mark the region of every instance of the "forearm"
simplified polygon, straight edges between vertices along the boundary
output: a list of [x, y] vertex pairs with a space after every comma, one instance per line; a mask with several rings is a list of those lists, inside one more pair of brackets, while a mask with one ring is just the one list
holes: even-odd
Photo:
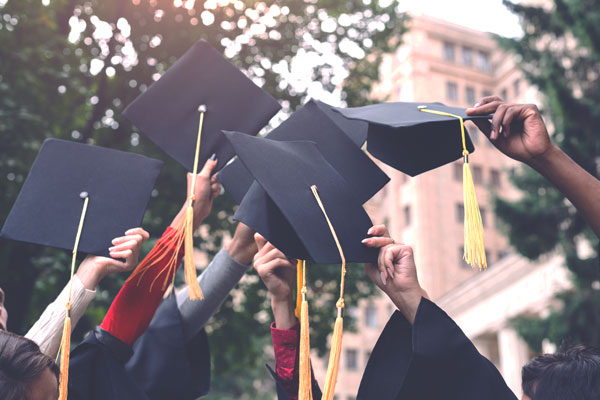
[[388, 293], [388, 295], [394, 304], [407, 320], [411, 324], [413, 324], [422, 298], [430, 299], [425, 290], [419, 287], [413, 289], [402, 291]]
[[295, 309], [293, 300], [291, 295], [280, 299], [272, 297], [271, 300], [271, 306], [274, 318], [275, 323], [275, 327], [279, 329], [289, 329], [296, 324], [297, 321], [294, 313], [294, 309]]
[[600, 181], [586, 171], [561, 150], [557, 146], [553, 145], [549, 151], [543, 156], [534, 159], [527, 163], [533, 168], [543, 175], [559, 189], [583, 215], [596, 235], [600, 238]]
[[[65, 305], [68, 299], [69, 282], [65, 287], [54, 302], [50, 303], [36, 322], [27, 333], [25, 336], [38, 344], [42, 352], [52, 358], [56, 358], [59, 349], [65, 317]], [[72, 327], [74, 328], [95, 296], [95, 291], [87, 289], [77, 275], [73, 279], [73, 284], [71, 300], [71, 315]]]
[[238, 283], [247, 271], [250, 266], [249, 264], [241, 264], [234, 259], [225, 249], [222, 249], [199, 277], [198, 281], [203, 291], [204, 297], [203, 301], [190, 300], [188, 296], [188, 289], [187, 287], [176, 294], [177, 303], [183, 322], [184, 336], [186, 340], [193, 338], [207, 322], [211, 316], [215, 313], [227, 297], [229, 293]]

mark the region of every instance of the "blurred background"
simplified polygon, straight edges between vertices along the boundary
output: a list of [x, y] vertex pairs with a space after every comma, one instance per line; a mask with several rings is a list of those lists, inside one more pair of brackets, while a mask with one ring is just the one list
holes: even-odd
[[[295, 0], [265, 2], [245, 0], [0, 0], [0, 224], [5, 220], [44, 138], [56, 137], [144, 154], [166, 161], [143, 222], [155, 238], [179, 210], [186, 173], [120, 115], [125, 106], [150, 85], [199, 38], [208, 41], [284, 107], [267, 132], [312, 96], [334, 105], [358, 106], [380, 101], [439, 101], [456, 106], [470, 106], [486, 95], [496, 94], [511, 102], [533, 102], [541, 108], [556, 143], [589, 172], [598, 177], [600, 168], [600, 0], [481, 1]], [[500, 370], [511, 388], [520, 396], [520, 367], [535, 354], [552, 351], [562, 343], [600, 345], [600, 310], [597, 241], [570, 203], [542, 177], [500, 155], [472, 125], [468, 127], [476, 149], [470, 161], [484, 223], [489, 269], [480, 273], [463, 263], [462, 165], [459, 161], [412, 179], [380, 163], [392, 181], [365, 206], [375, 223], [386, 223], [395, 239], [414, 246], [422, 284], [436, 302], [452, 316], [479, 348]], [[269, 329], [272, 319], [265, 287], [251, 270], [207, 326], [212, 347], [213, 379], [209, 399], [273, 399], [275, 388], [263, 364], [273, 361]], [[0, 286], [5, 290], [9, 330], [23, 335], [68, 280], [68, 254], [48, 248], [0, 240]], [[361, 265], [350, 266], [346, 301], [350, 323], [343, 344], [337, 400], [353, 400], [371, 349], [394, 307], [365, 280]], [[339, 268], [309, 266], [314, 374], [323, 383], [329, 334], [333, 326]], [[233, 232], [233, 202], [226, 194], [218, 198], [196, 241], [198, 269], [203, 269]], [[126, 276], [105, 278], [92, 305], [75, 330], [75, 342], [100, 321]]]

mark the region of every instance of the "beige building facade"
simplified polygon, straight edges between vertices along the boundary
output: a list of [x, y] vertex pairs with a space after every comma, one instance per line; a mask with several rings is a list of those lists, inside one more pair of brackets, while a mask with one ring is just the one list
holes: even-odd
[[[489, 268], [485, 271], [472, 270], [462, 259], [463, 239], [462, 159], [412, 178], [379, 162], [381, 167], [391, 178], [390, 183], [365, 206], [374, 222], [386, 224], [395, 240], [411, 245], [414, 249], [421, 284], [435, 301], [454, 318], [481, 351], [499, 368], [513, 391], [520, 397], [520, 368], [531, 356], [526, 346], [508, 325], [508, 320], [522, 313], [539, 314], [546, 310], [555, 291], [566, 286], [568, 279], [559, 259], [554, 258], [532, 263], [512, 253], [500, 224], [493, 213], [492, 199], [495, 193], [514, 199], [519, 193], [509, 184], [508, 175], [517, 164], [497, 151], [473, 124], [468, 129], [476, 150], [469, 159], [484, 224], [485, 243]], [[482, 97], [496, 93], [509, 102], [536, 102], [536, 92], [527, 85], [511, 57], [502, 52], [489, 34], [477, 31], [425, 16], [413, 16], [410, 29], [403, 37], [403, 43], [394, 53], [386, 56], [381, 65], [381, 80], [374, 89], [375, 96], [384, 101], [432, 102], [441, 101], [448, 105], [464, 107], [472, 106]], [[375, 343], [385, 324], [395, 308], [386, 297], [375, 297], [347, 310], [357, 319], [358, 333], [345, 333], [336, 396], [337, 400], [350, 400], [355, 398], [363, 371]], [[315, 374], [320, 382], [324, 382], [327, 361], [314, 359]]]

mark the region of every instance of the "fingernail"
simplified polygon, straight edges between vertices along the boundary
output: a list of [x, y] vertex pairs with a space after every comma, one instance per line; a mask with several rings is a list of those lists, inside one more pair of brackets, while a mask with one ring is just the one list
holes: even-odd
[[362, 240], [361, 239], [361, 243], [366, 244], [369, 240], [370, 239], [366, 238]]
[[380, 275], [383, 285], [386, 285], [387, 282], [386, 275], [382, 270], [380, 273]]
[[113, 239], [111, 242], [112, 244], [116, 244], [117, 239]]
[[474, 106], [474, 108], [479, 107], [480, 103], [476, 103]]
[[128, 234], [134, 233], [132, 232], [136, 229], [134, 228], [132, 229], [130, 229], [125, 232], [125, 235], [130, 235]]
[[215, 161], [216, 159], [216, 153], [213, 153], [210, 158], [211, 160]]
[[370, 234], [368, 235], [372, 234], [373, 230], [373, 227], [372, 227], [367, 231], [367, 234]]
[[112, 252], [113, 251], [115, 247], [110, 247], [108, 248], [109, 252]]

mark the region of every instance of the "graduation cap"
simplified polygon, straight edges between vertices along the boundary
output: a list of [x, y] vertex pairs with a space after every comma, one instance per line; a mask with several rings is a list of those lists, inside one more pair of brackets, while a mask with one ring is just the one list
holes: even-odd
[[[107, 257], [112, 238], [123, 235], [127, 229], [140, 225], [156, 179], [162, 166], [162, 162], [139, 155], [90, 145], [55, 139], [48, 139], [43, 144], [0, 234], [4, 238], [72, 250], [71, 285], [78, 251]], [[70, 285], [61, 345], [61, 363], [60, 399], [66, 399], [67, 392], [71, 326], [70, 316], [71, 290]]]
[[[235, 217], [256, 230], [288, 256], [312, 260], [318, 263], [342, 263], [340, 298], [336, 305], [338, 312], [332, 340], [332, 346], [325, 388], [325, 393], [333, 394], [337, 377], [343, 327], [342, 310], [344, 306], [343, 296], [346, 261], [376, 262], [378, 249], [368, 248], [360, 242], [372, 224], [356, 195], [348, 183], [327, 160], [313, 141], [278, 141], [270, 139], [253, 137], [233, 132], [225, 132], [225, 136], [232, 144], [239, 158], [256, 180], [240, 205]], [[305, 303], [306, 285], [303, 278], [301, 314], [301, 372], [301, 390], [310, 391], [310, 379], [308, 325], [308, 307]], [[255, 209], [267, 211], [267, 221], [260, 221], [251, 218]], [[307, 269], [302, 268], [303, 276]]]
[[[196, 271], [192, 256], [193, 244], [193, 198], [195, 178], [199, 166], [203, 165], [211, 156], [218, 159], [217, 170], [222, 167], [236, 154], [221, 133], [222, 129], [239, 131], [255, 136], [281, 108], [276, 100], [257, 86], [204, 40], [200, 40], [191, 47], [162, 77], [139, 96], [125, 110], [123, 114], [154, 142], [193, 174], [193, 184], [188, 194], [189, 204], [185, 217], [177, 230], [180, 235], [175, 242], [187, 249], [184, 264], [185, 280], [189, 287], [190, 299], [202, 299], [202, 293], [196, 279]], [[160, 253], [152, 256], [140, 271], [152, 265], [150, 261], [157, 261], [162, 258]], [[166, 266], [170, 269], [175, 267], [173, 261]]]
[[[281, 108], [275, 99], [256, 85], [247, 77], [204, 40], [199, 40], [154, 83], [125, 109], [123, 114], [151, 140], [190, 172], [194, 170], [195, 158], [200, 166], [215, 153], [218, 160], [217, 170], [221, 168], [234, 156], [233, 150], [225, 138], [220, 134], [220, 130], [230, 130], [256, 135]], [[195, 153], [199, 135], [199, 122], [202, 115], [204, 119], [201, 129], [201, 145], [197, 157]]]
[[[341, 176], [346, 180], [362, 205], [375, 194], [389, 181], [389, 177], [361, 150], [358, 142], [362, 143], [366, 137], [367, 123], [360, 121], [348, 120], [324, 103], [310, 99], [302, 108], [295, 112], [279, 126], [268, 134], [266, 138], [279, 141], [308, 140], [316, 143], [319, 151]], [[224, 168], [219, 174], [219, 179], [221, 183], [239, 205], [255, 179], [240, 159], [236, 159]], [[256, 218], [265, 219], [265, 215], [257, 215]], [[359, 136], [363, 138], [355, 141]]]
[[440, 103], [419, 103], [398, 102], [394, 103], [383, 103], [349, 109], [335, 108], [338, 112], [350, 119], [364, 121], [369, 123], [367, 150], [375, 157], [387, 164], [409, 175], [414, 176], [464, 157], [463, 173], [465, 216], [465, 261], [474, 267], [487, 268], [484, 246], [483, 231], [480, 212], [476, 197], [468, 160], [468, 155], [475, 150], [464, 125], [464, 120], [489, 119], [490, 115], [474, 116], [467, 116], [464, 108], [450, 107]]

